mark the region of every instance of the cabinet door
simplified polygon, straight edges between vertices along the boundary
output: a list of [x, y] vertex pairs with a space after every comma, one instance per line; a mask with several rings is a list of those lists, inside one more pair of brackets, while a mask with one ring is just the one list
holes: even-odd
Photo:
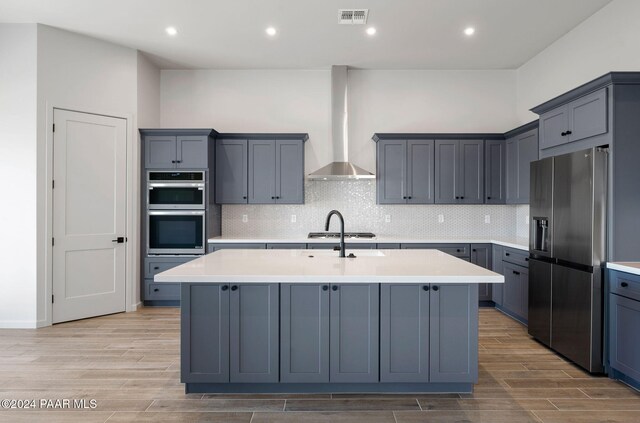
[[275, 203], [276, 197], [276, 147], [275, 149], [276, 140], [248, 140], [248, 203], [253, 204], [264, 204]]
[[414, 204], [429, 204], [434, 202], [434, 140], [409, 140], [407, 143], [407, 192], [407, 203]]
[[227, 204], [247, 203], [247, 164], [248, 160], [247, 145], [247, 140], [224, 139], [216, 141], [216, 167], [215, 190], [216, 203]]
[[243, 284], [231, 284], [230, 303], [230, 379], [231, 383], [273, 383], [278, 382], [279, 374], [279, 305], [278, 284]]
[[620, 296], [613, 294], [609, 294], [609, 332], [610, 366], [615, 369], [636, 380], [640, 380], [640, 337], [638, 337], [638, 328], [640, 328], [640, 301], [636, 301]]
[[600, 90], [582, 97], [571, 102], [567, 106], [569, 117], [569, 127], [571, 131], [567, 138], [571, 142], [603, 134], [608, 131], [607, 100], [607, 87]]
[[521, 307], [520, 315], [524, 318], [525, 322], [528, 321], [529, 287], [529, 272], [528, 268], [521, 267], [519, 270], [520, 274], [519, 275], [519, 283], [521, 287], [522, 292]]
[[222, 284], [194, 284], [182, 283], [181, 291], [181, 383], [224, 383], [229, 382], [229, 294], [228, 285]]
[[404, 140], [382, 140], [378, 142], [377, 149], [377, 200], [378, 204], [403, 204], [407, 202], [406, 197], [407, 161], [407, 142]]
[[517, 137], [513, 137], [506, 140], [505, 145], [506, 161], [505, 165], [506, 173], [505, 177], [506, 177], [505, 183], [506, 189], [506, 203], [512, 204], [517, 202], [519, 185], [518, 180], [519, 173], [518, 166], [518, 146]]
[[522, 271], [527, 270], [519, 266], [504, 262], [503, 265], [505, 281], [503, 288], [503, 307], [508, 311], [518, 316], [523, 317], [524, 301], [525, 293], [523, 292], [522, 277], [521, 279]]
[[170, 169], [176, 167], [176, 136], [145, 136], [145, 168], [150, 169]]
[[330, 305], [330, 382], [361, 383], [370, 383], [378, 381], [379, 371], [379, 284], [335, 284], [331, 286]]
[[478, 379], [478, 289], [476, 284], [431, 284], [430, 297], [430, 359], [429, 382], [458, 382], [475, 383]]
[[302, 284], [281, 284], [281, 294], [280, 322], [281, 326], [280, 355], [280, 381], [284, 383], [329, 383], [329, 285], [323, 284]]
[[[471, 261], [472, 263], [487, 269], [491, 269], [492, 262], [491, 261], [491, 244], [471, 244]], [[486, 283], [478, 284], [479, 294], [479, 301], [492, 301], [492, 284]]]
[[208, 144], [209, 138], [206, 136], [177, 136], [177, 168], [186, 169], [208, 169]]
[[[492, 248], [492, 271], [500, 274], [504, 274], [502, 257], [503, 253], [503, 247], [499, 245], [494, 244]], [[492, 285], [492, 299], [496, 305], [502, 305], [503, 301], [503, 288], [504, 284], [498, 283]]]
[[380, 382], [419, 382], [426, 383], [429, 379], [429, 284], [381, 284], [380, 289]]
[[530, 163], [533, 161], [538, 160], [539, 153], [538, 144], [538, 129], [534, 129], [517, 137], [518, 141], [517, 156], [518, 175], [517, 184], [517, 195], [515, 202], [519, 204], [529, 204], [530, 179]]
[[458, 180], [460, 173], [458, 169], [459, 159], [459, 142], [456, 140], [435, 140], [435, 203], [458, 203], [459, 194], [457, 191], [459, 185]]
[[459, 203], [470, 204], [479, 204], [484, 203], [484, 140], [461, 140], [459, 143], [459, 169], [460, 175], [458, 179], [458, 184], [457, 194], [459, 194]]
[[276, 140], [276, 161], [275, 165], [276, 173], [276, 188], [275, 192], [276, 198], [276, 203], [285, 204], [304, 204], [304, 143], [300, 140]]
[[505, 141], [499, 140], [487, 140], [485, 143], [485, 204], [504, 204], [506, 195], [505, 176], [506, 152]]
[[567, 143], [569, 140], [565, 133], [569, 130], [569, 119], [566, 106], [562, 106], [544, 113], [540, 117], [540, 149], [544, 149]]

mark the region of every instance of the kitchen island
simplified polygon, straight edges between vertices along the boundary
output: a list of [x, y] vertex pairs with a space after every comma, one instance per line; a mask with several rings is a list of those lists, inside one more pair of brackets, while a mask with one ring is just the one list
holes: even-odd
[[355, 258], [339, 258], [337, 252], [313, 250], [240, 250], [218, 251], [156, 275], [155, 282], [181, 283], [181, 381], [186, 384], [186, 392], [232, 393], [319, 392], [471, 392], [478, 376], [478, 283], [504, 283], [503, 276], [436, 250], [348, 250]]

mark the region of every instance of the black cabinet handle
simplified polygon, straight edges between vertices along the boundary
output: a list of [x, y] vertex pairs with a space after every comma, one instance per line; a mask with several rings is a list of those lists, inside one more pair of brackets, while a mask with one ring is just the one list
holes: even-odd
[[527, 261], [528, 263], [529, 259], [528, 256], [527, 258], [526, 256], [525, 261]]
[[159, 266], [154, 266], [153, 270], [154, 269], [155, 270], [159, 270]]
[[461, 252], [461, 250], [460, 249], [456, 249], [456, 252]]
[[513, 271], [513, 274], [518, 275], [520, 275], [520, 272], [516, 271]]
[[491, 197], [489, 196], [486, 198], [489, 200], [491, 200]]
[[327, 291], [329, 289], [328, 285], [323, 285], [322, 288], [323, 291]]
[[247, 199], [247, 196], [244, 196], [241, 198], [246, 199]]
[[280, 196], [276, 196], [276, 199], [280, 199]]
[[176, 163], [177, 161], [176, 160], [172, 160], [171, 163]]
[[429, 287], [428, 285], [424, 285], [423, 288], [424, 291], [429, 291]]
[[222, 291], [224, 291], [228, 290], [229, 286], [228, 285], [224, 285], [221, 287]]
[[407, 196], [404, 196], [401, 198], [406, 199], [407, 199]]
[[438, 291], [439, 289], [439, 287], [438, 286], [434, 286], [432, 287], [433, 291]]
[[232, 287], [231, 285], [231, 290], [234, 291], [235, 291], [239, 288], [238, 287], [237, 285], [233, 285]]
[[338, 290], [338, 286], [337, 285], [333, 285], [332, 288], [333, 291], [337, 291]]
[[276, 199], [276, 197], [275, 196], [271, 196], [271, 199]]
[[461, 196], [460, 199], [464, 199], [464, 196]]
[[566, 130], [566, 135], [569, 135], [573, 133], [571, 132], [573, 131], [569, 130], [567, 132]]
[[478, 251], [474, 248], [474, 249], [471, 250], [474, 252]]
[[620, 286], [624, 288], [628, 287], [628, 283], [626, 282], [621, 282]]
[[412, 196], [409, 196], [406, 198], [411, 199], [412, 199]]
[[158, 292], [159, 290], [159, 288], [154, 288], [154, 292]]
[[505, 253], [505, 256], [510, 256], [510, 253]]
[[563, 132], [562, 131], [561, 136], [566, 136], [567, 134], [567, 132]]
[[456, 196], [455, 199], [460, 199], [460, 197], [458, 196]]

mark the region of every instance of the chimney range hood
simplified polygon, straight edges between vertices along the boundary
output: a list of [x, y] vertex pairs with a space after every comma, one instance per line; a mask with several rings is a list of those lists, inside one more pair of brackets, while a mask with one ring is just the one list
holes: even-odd
[[374, 174], [359, 167], [348, 161], [348, 125], [347, 102], [347, 66], [332, 66], [331, 71], [331, 130], [333, 154], [333, 162], [307, 175], [309, 180], [340, 180], [363, 179], [371, 179], [376, 178]]

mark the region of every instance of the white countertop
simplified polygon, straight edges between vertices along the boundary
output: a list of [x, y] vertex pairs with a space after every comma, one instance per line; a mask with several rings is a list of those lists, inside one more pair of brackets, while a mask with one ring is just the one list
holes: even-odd
[[[421, 238], [401, 237], [380, 236], [368, 239], [345, 239], [345, 242], [352, 243], [454, 243], [465, 243], [472, 244], [491, 243], [523, 250], [528, 251], [529, 247], [527, 238], [514, 238], [504, 239], [482, 238]], [[234, 237], [227, 237], [222, 236], [208, 239], [208, 243], [334, 243], [339, 242], [339, 239], [310, 239], [306, 237], [280, 238]]]
[[154, 279], [158, 282], [206, 282], [229, 283], [254, 283], [258, 282], [279, 283], [295, 282], [301, 283], [504, 283], [503, 276], [437, 250], [348, 250], [347, 253], [354, 253], [358, 258], [339, 258], [338, 252], [327, 250], [263, 250], [230, 249], [214, 252], [156, 275]]
[[616, 270], [633, 274], [640, 275], [640, 262], [608, 262], [605, 266], [609, 269]]

